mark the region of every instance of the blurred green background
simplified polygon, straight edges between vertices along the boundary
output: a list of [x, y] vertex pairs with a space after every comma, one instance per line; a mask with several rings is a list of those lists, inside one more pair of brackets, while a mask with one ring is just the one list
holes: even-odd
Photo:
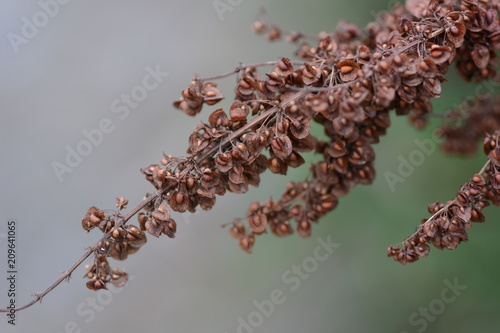
[[[485, 210], [487, 224], [475, 224], [469, 233], [470, 241], [449, 252], [432, 249], [429, 257], [405, 266], [386, 257], [386, 248], [410, 235], [423, 217], [427, 217], [427, 204], [453, 198], [462, 183], [482, 167], [485, 157], [461, 158], [434, 153], [392, 192], [383, 176], [386, 171], [396, 172], [401, 154], [405, 158], [417, 148], [414, 141], [429, 139], [437, 121], [421, 132], [413, 129], [405, 117], [393, 118], [388, 134], [376, 147], [378, 177], [373, 185], [357, 187], [341, 201], [339, 207], [314, 227], [311, 239], [301, 239], [296, 235], [284, 239], [265, 234], [257, 239], [254, 254], [247, 256], [219, 225], [245, 213], [250, 202], [279, 196], [289, 179], [301, 179], [307, 175], [306, 168], [294, 170], [286, 177], [264, 174], [261, 186], [244, 195], [224, 195], [212, 211], [177, 217], [178, 230], [176, 239], [149, 239], [149, 244], [125, 261], [111, 264], [127, 271], [133, 279], [117, 294], [87, 291], [82, 268], [77, 270], [69, 284], [65, 283], [44, 298], [43, 303], [18, 313], [15, 327], [0, 319], [1, 332], [89, 332], [93, 331], [242, 332], [466, 332], [499, 332], [498, 312], [500, 300], [497, 236], [499, 212], [491, 208]], [[75, 1], [59, 6], [58, 12], [16, 53], [6, 37], [12, 32], [20, 35], [24, 17], [30, 20], [42, 7], [34, 1], [7, 1], [0, 3], [1, 62], [1, 90], [0, 152], [2, 156], [0, 215], [2, 235], [7, 219], [18, 219], [18, 305], [29, 300], [31, 293], [45, 289], [99, 237], [99, 232], [85, 234], [79, 223], [88, 207], [113, 208], [115, 196], [125, 196], [134, 204], [152, 189], [138, 170], [161, 159], [161, 153], [184, 155], [189, 133], [209, 114], [208, 109], [196, 119], [186, 117], [171, 106], [196, 72], [201, 76], [212, 76], [235, 68], [240, 62], [251, 63], [291, 57], [296, 47], [286, 43], [270, 43], [249, 31], [259, 9], [264, 6], [275, 21], [287, 29], [313, 33], [333, 30], [341, 19], [365, 26], [377, 12], [391, 7], [394, 1], [220, 1], [232, 8], [219, 16], [212, 1]], [[84, 137], [81, 131], [94, 129], [104, 117], [112, 120], [116, 128], [60, 183], [50, 165], [55, 161], [63, 162], [67, 145], [75, 147]], [[170, 75], [122, 120], [112, 110], [112, 102], [143, 82], [147, 66], [159, 68]], [[441, 97], [433, 104], [439, 113], [473, 93], [475, 85], [463, 83], [451, 69]], [[312, 259], [320, 236], [340, 245], [324, 262]], [[219, 83], [228, 98], [223, 106], [231, 104], [233, 77]], [[0, 237], [0, 273], [5, 275], [6, 241]], [[3, 307], [7, 299], [5, 278], [0, 274], [0, 301]], [[311, 271], [307, 278], [298, 278], [293, 269], [304, 264]], [[277, 292], [283, 293], [273, 310], [267, 305]], [[463, 286], [454, 295], [448, 284]], [[286, 281], [293, 276], [300, 286]], [[260, 313], [255, 303], [265, 304]], [[255, 328], [240, 322], [253, 322]]]

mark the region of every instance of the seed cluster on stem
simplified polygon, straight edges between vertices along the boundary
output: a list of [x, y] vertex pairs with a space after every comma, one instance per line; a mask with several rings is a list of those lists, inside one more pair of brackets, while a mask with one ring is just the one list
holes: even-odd
[[[301, 62], [284, 57], [280, 60], [241, 66], [232, 71], [209, 78], [195, 77], [172, 105], [191, 117], [223, 100], [225, 96], [214, 81], [233, 75], [237, 78], [234, 90], [234, 100], [228, 110], [213, 109], [205, 122], [200, 122], [189, 137], [186, 157], [164, 155], [159, 163], [147, 166], [140, 171], [156, 190], [129, 212], [123, 213], [129, 202], [124, 198], [117, 198], [116, 210], [103, 210], [91, 206], [82, 221], [84, 230], [100, 230], [104, 236], [82, 258], [42, 295], [53, 289], [91, 254], [94, 260], [86, 269], [87, 287], [94, 290], [105, 288], [108, 282], [121, 287], [127, 282], [127, 273], [109, 266], [108, 259], [124, 260], [147, 242], [147, 235], [174, 237], [177, 229], [172, 211], [180, 213], [212, 209], [218, 197], [228, 192], [245, 193], [251, 186], [258, 186], [263, 171], [285, 175], [289, 169], [305, 165], [304, 153], [315, 153], [320, 159], [309, 166], [310, 174], [306, 180], [290, 182], [279, 199], [251, 203], [245, 217], [228, 223], [230, 235], [238, 240], [240, 247], [249, 254], [253, 251], [256, 236], [269, 232], [281, 237], [295, 233], [302, 237], [310, 237], [312, 225], [336, 208], [340, 199], [358, 184], [371, 185], [375, 176], [375, 154], [372, 147], [391, 125], [390, 112], [395, 109], [396, 115], [406, 115], [415, 128], [424, 127], [433, 111], [431, 99], [440, 97], [450, 65], [454, 64], [464, 81], [489, 80], [495, 78], [500, 37], [498, 0], [407, 0], [405, 4], [380, 14], [375, 21], [363, 29], [343, 21], [332, 33], [312, 36], [297, 32], [285, 32], [265, 15], [252, 26], [256, 33], [265, 34], [270, 41], [280, 40], [286, 33], [286, 39], [299, 45], [295, 55]], [[445, 140], [444, 151], [472, 153], [479, 138], [486, 134], [485, 145], [488, 161], [482, 170], [461, 187], [456, 198], [445, 204], [435, 203], [428, 208], [432, 216], [421, 224], [415, 233], [398, 246], [391, 246], [387, 253], [401, 263], [413, 262], [429, 253], [429, 242], [438, 248], [452, 249], [467, 238], [466, 230], [475, 222], [485, 221], [481, 210], [490, 203], [499, 204], [500, 172], [500, 152], [497, 129], [500, 122], [497, 96], [478, 96], [476, 103], [448, 113], [446, 120], [459, 116], [466, 120], [461, 126], [444, 124], [439, 133]], [[323, 136], [311, 132], [311, 122], [321, 125]], [[137, 216], [138, 224], [128, 223], [132, 216]], [[273, 68], [262, 75], [262, 66]], [[305, 43], [307, 39], [314, 42], [315, 46]]]

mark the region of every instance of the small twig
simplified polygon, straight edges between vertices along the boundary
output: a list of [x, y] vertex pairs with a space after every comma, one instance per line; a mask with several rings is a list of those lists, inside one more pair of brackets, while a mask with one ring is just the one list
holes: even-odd
[[[97, 247], [98, 242], [94, 246], [90, 247], [84, 255], [79, 259], [62, 275], [52, 284], [48, 288], [42, 292], [36, 294], [35, 298], [27, 304], [17, 307], [14, 309], [0, 309], [0, 312], [19, 311], [27, 308], [42, 300], [43, 297], [50, 292], [66, 279], [68, 279], [73, 272], [93, 253]], [[167, 188], [160, 190], [156, 193], [146, 198], [129, 212], [123, 219], [120, 225], [124, 224], [132, 217], [136, 214], [143, 208], [152, 201], [170, 189], [168, 186]], [[107, 232], [101, 239], [106, 239], [110, 237], [110, 232]]]
[[[82, 262], [86, 260], [94, 251], [94, 247], [92, 247], [77, 261], [73, 264], [74, 265], [54, 282], [54, 283], [41, 293], [37, 293], [35, 298], [30, 302], [20, 307], [16, 307], [13, 311], [19, 311], [27, 308], [42, 300], [43, 297], [55, 288], [62, 282], [69, 277], [74, 270], [82, 264]], [[0, 312], [8, 312], [13, 309], [0, 309]]]
[[[248, 68], [255, 67], [269, 66], [276, 65], [280, 62], [278, 61], [270, 61], [268, 62], [259, 63], [251, 64], [242, 64], [231, 71], [229, 71], [220, 75], [210, 77], [202, 78], [197, 78], [194, 80], [203, 81], [208, 81], [221, 79], [243, 71]], [[292, 64], [297, 65], [301, 65], [305, 62], [295, 61], [291, 61]]]

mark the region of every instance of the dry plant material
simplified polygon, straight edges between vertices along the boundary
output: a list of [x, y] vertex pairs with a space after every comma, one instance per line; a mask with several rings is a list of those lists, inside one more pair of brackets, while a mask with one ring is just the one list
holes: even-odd
[[472, 155], [476, 153], [478, 146], [478, 141], [484, 137], [485, 133], [493, 133], [500, 128], [500, 96], [480, 95], [471, 100], [466, 101], [456, 108], [450, 110], [444, 114], [445, 123], [439, 129], [438, 133], [444, 140], [441, 146], [442, 150], [448, 153], [452, 153], [466, 155]]
[[455, 198], [444, 204], [440, 202], [435, 202], [429, 205], [428, 210], [432, 216], [422, 221], [422, 223], [412, 235], [400, 244], [391, 246], [387, 249], [388, 255], [403, 264], [414, 262], [421, 257], [426, 257], [430, 250], [429, 243], [439, 249], [455, 249], [460, 243], [468, 240], [467, 230], [471, 227], [474, 222], [484, 222], [485, 218], [482, 212], [483, 208], [492, 204], [500, 207], [500, 148], [499, 143], [500, 131], [496, 131], [494, 135], [487, 135], [484, 140], [484, 151], [487, 156], [487, 161], [479, 172], [461, 186]]
[[[94, 290], [105, 288], [108, 283], [123, 287], [127, 280], [126, 273], [110, 267], [107, 259], [124, 260], [146, 243], [147, 235], [174, 237], [177, 227], [172, 213], [194, 212], [199, 208], [207, 210], [214, 206], [217, 197], [227, 192], [244, 193], [260, 183], [260, 174], [267, 170], [275, 174], [287, 174], [288, 169], [304, 165], [303, 153], [311, 152], [321, 157], [311, 166], [308, 180], [290, 182], [279, 199], [251, 204], [245, 217], [227, 224], [230, 234], [244, 251], [252, 253], [257, 237], [267, 231], [281, 237], [296, 233], [302, 237], [310, 237], [312, 225], [338, 206], [339, 200], [358, 184], [372, 184], [375, 175], [373, 146], [391, 125], [389, 113], [393, 109], [397, 115], [406, 115], [415, 128], [424, 128], [432, 111], [431, 98], [440, 97], [449, 67], [454, 64], [464, 80], [477, 82], [494, 78], [500, 37], [497, 1], [408, 0], [405, 5], [396, 5], [393, 10], [382, 13], [364, 29], [342, 21], [334, 32], [311, 36], [298, 32], [287, 32], [264, 16], [253, 25], [253, 30], [273, 42], [284, 37], [291, 42], [300, 43], [295, 55], [301, 62], [287, 58], [253, 65], [241, 65], [231, 72], [210, 78], [195, 77], [173, 106], [190, 116], [196, 116], [206, 106], [213, 106], [225, 97], [214, 81], [232, 75], [237, 75], [233, 102], [228, 110], [213, 108], [206, 122], [201, 122], [188, 137], [187, 157], [164, 155], [160, 162], [143, 168], [142, 173], [156, 190], [126, 214], [127, 199], [117, 197], [116, 210], [102, 210], [91, 206], [82, 221], [84, 230], [101, 230], [103, 238], [49, 288], [19, 310], [34, 304], [67, 277], [89, 256], [94, 256], [93, 264], [86, 267], [87, 287]], [[481, 171], [464, 184], [454, 199], [445, 204], [435, 203], [428, 208], [431, 215], [401, 247], [391, 246], [388, 254], [402, 263], [412, 262], [428, 254], [431, 242], [435, 247], [452, 249], [467, 238], [466, 230], [475, 222], [483, 221], [482, 209], [490, 202], [498, 204], [500, 153], [497, 132], [484, 140], [488, 161]], [[451, 152], [469, 153], [475, 150], [473, 141], [498, 129], [498, 97], [480, 96], [473, 105], [464, 106], [459, 113], [466, 120], [463, 126], [443, 125], [440, 133], [446, 139], [442, 149]], [[324, 135], [321, 140], [310, 132], [313, 121], [323, 127]], [[260, 73], [258, 67], [273, 66], [269, 72]], [[128, 222], [137, 215], [137, 226]], [[314, 45], [306, 44], [305, 39], [313, 40]]]

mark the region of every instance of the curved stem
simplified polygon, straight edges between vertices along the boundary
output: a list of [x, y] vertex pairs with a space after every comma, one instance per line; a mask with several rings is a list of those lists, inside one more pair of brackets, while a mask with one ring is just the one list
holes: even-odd
[[[19, 311], [27, 308], [37, 303], [37, 302], [41, 302], [43, 297], [50, 292], [55, 288], [63, 281], [70, 278], [71, 274], [94, 252], [96, 248], [98, 243], [97, 242], [94, 246], [90, 247], [84, 255], [79, 259], [61, 276], [57, 280], [41, 293], [36, 293], [34, 299], [28, 303], [13, 309], [0, 309], [0, 313], [3, 312], [8, 312], [12, 310]], [[158, 191], [154, 194], [146, 198], [140, 203], [131, 210], [123, 219], [121, 223], [123, 225], [132, 217], [148, 204], [162, 194], [170, 189], [170, 187], [166, 188]], [[110, 237], [110, 232], [107, 232], [101, 239], [105, 239]]]
[[[50, 286], [47, 289], [40, 293], [36, 293], [34, 299], [30, 302], [22, 306], [13, 309], [15, 311], [19, 311], [27, 308], [31, 306], [40, 301], [41, 302], [43, 297], [59, 285], [63, 281], [70, 278], [71, 275], [74, 270], [81, 265], [81, 263], [87, 259], [94, 251], [95, 247], [91, 247], [78, 261], [74, 262], [76, 263], [60, 277]], [[0, 312], [9, 312], [11, 309], [0, 309]]]
[[[234, 70], [215, 76], [203, 78], [198, 78], [195, 80], [204, 81], [208, 81], [215, 80], [227, 77], [232, 75], [238, 73], [247, 68], [254, 67], [258, 67], [276, 65], [280, 62], [278, 61], [268, 61], [270, 62], [266, 62], [251, 64], [242, 64], [234, 69]], [[291, 61], [292, 64], [297, 65], [303, 65], [304, 62], [296, 61]]]

